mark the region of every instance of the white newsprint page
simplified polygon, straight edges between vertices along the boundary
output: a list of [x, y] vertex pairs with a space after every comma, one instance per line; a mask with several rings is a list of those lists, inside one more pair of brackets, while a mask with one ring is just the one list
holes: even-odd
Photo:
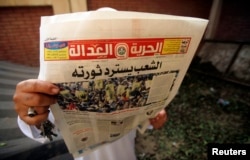
[[143, 129], [146, 122], [169, 104], [176, 94], [198, 46], [201, 40], [208, 22], [204, 19], [157, 14], [121, 11], [91, 11], [84, 12], [42, 17], [40, 31], [40, 70], [39, 79], [50, 81], [59, 86], [61, 90], [58, 96], [58, 103], [51, 108], [56, 121], [55, 124], [59, 129], [70, 152], [76, 157], [84, 155], [103, 145], [107, 144], [120, 138], [133, 129], [138, 128]]

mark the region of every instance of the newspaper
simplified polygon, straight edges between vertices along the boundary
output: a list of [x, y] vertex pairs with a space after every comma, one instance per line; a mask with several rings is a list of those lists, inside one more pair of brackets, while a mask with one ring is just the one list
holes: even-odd
[[59, 129], [70, 153], [75, 157], [86, 155], [97, 148], [116, 140], [136, 128], [143, 132], [148, 124], [148, 119], [152, 118], [169, 104], [176, 94], [198, 46], [201, 40], [208, 22], [204, 19], [157, 14], [121, 11], [90, 11], [84, 12], [66, 14], [42, 17], [40, 29], [40, 68], [39, 79], [50, 81], [60, 87], [60, 93], [58, 96], [58, 103], [50, 107], [55, 118], [55, 124]]

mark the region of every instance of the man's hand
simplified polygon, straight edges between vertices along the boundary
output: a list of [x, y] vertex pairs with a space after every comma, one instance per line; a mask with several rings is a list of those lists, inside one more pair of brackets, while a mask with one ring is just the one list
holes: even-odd
[[[20, 118], [21, 119], [25, 122], [30, 125], [40, 125], [43, 121], [47, 120], [48, 114], [49, 114], [49, 110], [48, 109], [50, 105], [55, 103], [56, 102], [55, 95], [59, 93], [59, 88], [53, 84], [49, 82], [35, 79], [30, 79], [21, 82], [17, 84], [15, 93], [13, 97], [13, 100], [15, 104], [15, 109]], [[28, 109], [32, 107], [35, 111], [36, 115], [32, 117], [31, 118], [28, 114]]]
[[167, 120], [167, 114], [165, 110], [164, 109], [162, 110], [157, 114], [155, 118], [153, 118], [149, 119], [150, 123], [154, 128], [154, 129], [158, 129], [162, 128]]

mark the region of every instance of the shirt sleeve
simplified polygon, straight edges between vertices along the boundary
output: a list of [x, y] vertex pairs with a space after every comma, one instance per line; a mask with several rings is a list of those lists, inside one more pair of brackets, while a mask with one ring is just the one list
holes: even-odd
[[[22, 120], [21, 120], [19, 116], [18, 115], [17, 122], [19, 127], [22, 132], [28, 137], [41, 143], [44, 143], [49, 141], [47, 137], [43, 137], [40, 133], [41, 133], [41, 130], [36, 127], [37, 126], [29, 125]], [[53, 123], [55, 122], [53, 121], [55, 121], [53, 116], [50, 111], [48, 119]]]

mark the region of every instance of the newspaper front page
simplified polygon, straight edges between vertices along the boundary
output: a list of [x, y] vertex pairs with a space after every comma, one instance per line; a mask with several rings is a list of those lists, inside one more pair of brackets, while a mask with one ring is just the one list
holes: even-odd
[[58, 103], [50, 107], [55, 118], [55, 124], [59, 129], [70, 152], [75, 157], [86, 155], [97, 148], [108, 143], [116, 140], [136, 128], [142, 131], [144, 130], [149, 118], [153, 118], [157, 113], [168, 105], [176, 94], [198, 46], [201, 40], [208, 22], [204, 19], [157, 14], [120, 11], [91, 11], [43, 17], [42, 16], [40, 31], [40, 68], [39, 79], [50, 81], [60, 87], [60, 93], [58, 96]]

